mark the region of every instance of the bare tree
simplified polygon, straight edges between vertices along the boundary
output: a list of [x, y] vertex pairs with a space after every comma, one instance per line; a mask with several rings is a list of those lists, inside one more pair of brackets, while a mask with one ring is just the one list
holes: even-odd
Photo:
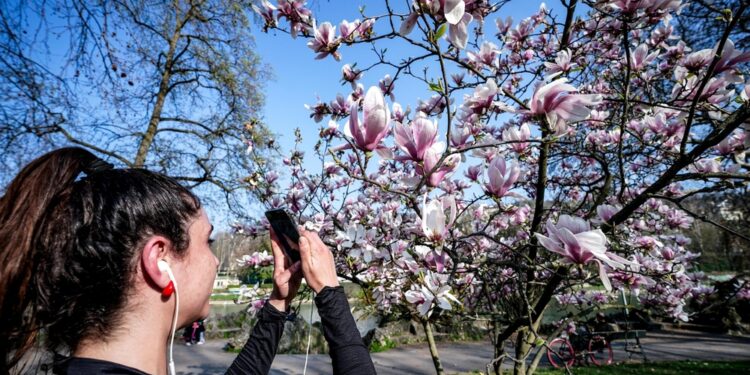
[[[687, 3], [676, 20], [676, 30], [683, 40], [693, 48], [715, 48], [716, 36], [723, 33], [727, 18], [732, 14], [731, 10], [737, 9], [742, 0], [697, 0]], [[750, 44], [750, 14], [741, 14], [736, 28], [730, 31], [729, 37], [740, 50], [745, 50]]]
[[7, 180], [19, 166], [44, 149], [66, 144], [83, 146], [122, 166], [148, 168], [173, 175], [191, 187], [200, 186], [204, 197], [225, 196], [229, 207], [240, 213], [247, 202], [246, 188], [257, 165], [265, 165], [267, 152], [273, 145], [272, 136], [257, 116], [263, 102], [262, 85], [269, 77], [269, 71], [256, 54], [250, 29], [249, 7], [229, 0], [178, 0], [153, 3], [140, 0], [60, 0], [49, 2], [11, 1], [0, 5], [0, 144], [2, 151], [1, 179]]

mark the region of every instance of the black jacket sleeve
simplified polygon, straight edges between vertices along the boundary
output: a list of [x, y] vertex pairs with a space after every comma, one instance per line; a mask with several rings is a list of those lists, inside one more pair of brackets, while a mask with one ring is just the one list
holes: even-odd
[[287, 314], [279, 311], [269, 303], [266, 303], [262, 309], [258, 312], [258, 319], [248, 339], [239, 355], [235, 359], [225, 374], [236, 375], [264, 375], [269, 373], [284, 328], [284, 324], [286, 320]]
[[333, 368], [333, 375], [345, 375], [352, 374], [363, 375], [376, 374], [369, 352], [360, 335], [350, 309], [343, 287], [324, 287], [314, 299], [320, 316], [324, 335], [329, 345]]
[[[321, 319], [323, 332], [329, 345], [333, 366], [333, 375], [347, 375], [351, 374], [362, 375], [376, 374], [372, 361], [367, 348], [364, 344], [358, 330], [342, 287], [326, 287], [314, 298]], [[266, 303], [259, 313], [257, 322], [251, 334], [240, 353], [226, 373], [232, 375], [248, 374], [255, 375], [268, 374], [270, 370], [283, 330], [287, 314], [277, 310], [271, 304]]]

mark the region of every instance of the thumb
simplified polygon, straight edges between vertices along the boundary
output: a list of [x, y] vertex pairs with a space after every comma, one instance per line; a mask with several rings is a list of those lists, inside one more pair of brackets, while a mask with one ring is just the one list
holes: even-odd
[[300, 236], [299, 243], [299, 251], [301, 256], [302, 264], [303, 266], [312, 264], [312, 258], [309, 240], [304, 236]]

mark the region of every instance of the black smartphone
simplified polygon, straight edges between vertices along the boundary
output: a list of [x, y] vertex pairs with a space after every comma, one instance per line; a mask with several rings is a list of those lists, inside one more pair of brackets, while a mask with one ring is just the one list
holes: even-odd
[[284, 208], [265, 211], [265, 214], [283, 249], [287, 257], [294, 263], [300, 260], [300, 255], [298, 251], [290, 246], [287, 240], [292, 240], [296, 245], [299, 241], [300, 236], [297, 229], [297, 225], [293, 218]]

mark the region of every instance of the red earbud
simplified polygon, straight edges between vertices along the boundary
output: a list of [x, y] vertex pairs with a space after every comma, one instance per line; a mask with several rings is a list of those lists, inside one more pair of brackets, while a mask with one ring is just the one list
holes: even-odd
[[172, 281], [170, 281], [166, 287], [162, 290], [162, 296], [166, 298], [170, 297], [173, 294], [174, 290], [174, 285]]
[[174, 293], [175, 289], [174, 282], [173, 284], [174, 278], [167, 262], [163, 260], [159, 260], [157, 264], [160, 271], [167, 273], [170, 281], [166, 287], [162, 291], [162, 296], [166, 298], [170, 297]]

